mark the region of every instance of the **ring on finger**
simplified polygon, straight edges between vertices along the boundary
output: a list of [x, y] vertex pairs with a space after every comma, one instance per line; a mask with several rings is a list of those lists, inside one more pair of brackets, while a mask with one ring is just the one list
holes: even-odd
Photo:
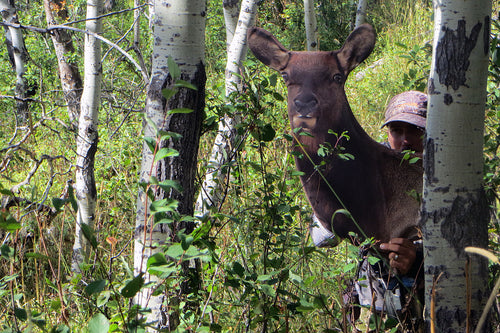
[[396, 254], [395, 255], [393, 259], [396, 261], [398, 260], [399, 256], [400, 255]]

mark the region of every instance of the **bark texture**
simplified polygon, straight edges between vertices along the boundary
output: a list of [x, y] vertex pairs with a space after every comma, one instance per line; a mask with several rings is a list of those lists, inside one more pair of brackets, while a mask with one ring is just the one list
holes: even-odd
[[[175, 180], [182, 186], [182, 193], [174, 190], [167, 192], [160, 189], [153, 188], [155, 200], [172, 199], [179, 201], [177, 212], [183, 215], [193, 215], [194, 209], [195, 181], [198, 148], [204, 114], [205, 90], [204, 42], [206, 7], [205, 0], [177, 0], [175, 1], [154, 1], [154, 40], [152, 74], [147, 96], [146, 115], [155, 125], [160, 130], [178, 133], [182, 138], [157, 141], [157, 150], [164, 148], [173, 148], [179, 152], [179, 156], [160, 160], [154, 164], [154, 155], [145, 143], [143, 150], [143, 157], [141, 169], [141, 182], [148, 182], [152, 175], [160, 181], [167, 180]], [[169, 226], [165, 224], [157, 224], [154, 228], [149, 208], [151, 202], [141, 190], [138, 197], [135, 237], [134, 264], [135, 274], [145, 273], [144, 277], [147, 282], [156, 282], [156, 277], [145, 272], [147, 259], [152, 255], [164, 250], [167, 245], [176, 239], [177, 232], [183, 228], [187, 234], [195, 227], [192, 223], [174, 223]], [[141, 306], [150, 308], [151, 312], [146, 319], [156, 328], [152, 332], [159, 330], [174, 330], [179, 322], [179, 313], [173, 311], [169, 308], [178, 303], [181, 295], [176, 295], [168, 290], [158, 295], [153, 295], [154, 290], [145, 288], [136, 295], [135, 302]], [[192, 83], [198, 90], [183, 88], [170, 100], [166, 101], [162, 94], [162, 89], [167, 88], [172, 89], [173, 78], [166, 63], [169, 56], [179, 65], [181, 74], [180, 79]], [[144, 137], [157, 138], [156, 130], [145, 122], [144, 127]], [[196, 268], [184, 267], [185, 276], [190, 275], [189, 280], [196, 281]], [[190, 113], [168, 114], [168, 111], [176, 108], [188, 108], [194, 110]], [[189, 292], [187, 283], [181, 287], [181, 294]]]
[[[206, 174], [196, 204], [196, 211], [202, 215], [207, 212], [207, 208], [212, 207], [219, 208], [223, 200], [224, 194], [224, 185], [228, 168], [223, 167], [232, 161], [238, 149], [239, 140], [236, 130], [236, 125], [241, 122], [240, 115], [236, 114], [232, 117], [225, 115], [219, 124], [218, 133], [214, 142], [209, 160]], [[228, 48], [228, 56], [225, 73], [225, 92], [226, 96], [239, 92], [241, 88], [241, 81], [240, 77], [233, 74], [239, 74], [241, 63], [246, 57], [248, 50], [246, 39], [246, 35], [247, 29], [253, 25], [257, 9], [257, 4], [256, 0], [243, 0], [236, 29], [233, 37]], [[234, 25], [231, 22], [227, 28], [228, 37], [231, 33], [230, 29]], [[234, 9], [235, 4], [234, 1], [230, 9]]]
[[307, 42], [306, 49], [308, 51], [317, 51], [319, 48], [318, 41], [317, 28], [317, 24], [316, 15], [314, 7], [314, 0], [304, 0], [304, 16], [306, 32], [306, 44]]
[[[97, 196], [94, 171], [95, 154], [97, 150], [98, 136], [97, 126], [101, 92], [102, 69], [101, 60], [101, 45], [99, 40], [87, 34], [85, 38], [84, 64], [85, 78], [83, 92], [80, 105], [81, 106], [77, 140], [77, 151], [75, 191], [78, 207], [75, 235], [75, 240], [73, 248], [72, 273], [80, 273], [80, 265], [85, 262], [88, 257], [90, 249], [90, 244], [85, 238], [81, 228], [84, 223], [93, 228]], [[102, 29], [102, 21], [94, 19], [102, 14], [102, 0], [88, 0], [87, 5], [87, 15], [86, 30], [99, 34]]]
[[487, 297], [487, 262], [481, 258], [468, 256], [463, 249], [467, 246], [488, 247], [487, 225], [489, 220], [488, 204], [482, 188], [484, 109], [485, 111], [491, 1], [434, 1], [435, 17], [433, 60], [429, 82], [429, 104], [424, 161], [425, 166], [422, 217], [422, 226], [424, 238], [424, 252], [426, 295], [426, 317], [429, 330], [444, 332], [463, 332], [472, 330], [476, 325]]
[[[24, 42], [24, 38], [21, 29], [12, 27], [5, 27], [6, 39], [6, 43], [10, 60], [13, 67], [16, 73], [16, 85], [15, 92], [17, 113], [19, 124], [25, 124], [29, 119], [29, 113], [27, 99], [26, 101], [28, 87], [27, 86], [27, 82], [24, 76], [26, 71], [26, 63], [28, 59], [28, 54]], [[19, 24], [16, 8], [13, 0], [0, 0], [0, 11], [3, 21], [9, 24]]]
[[[58, 29], [51, 34], [51, 38], [53, 43], [58, 62], [59, 74], [62, 88], [67, 105], [69, 119], [72, 128], [77, 129], [80, 110], [80, 103], [83, 87], [82, 80], [77, 63], [67, 57], [75, 52], [71, 35], [68, 30]], [[67, 9], [63, 7], [66, 5], [58, 0], [44, 0], [44, 6], [46, 15], [46, 19], [48, 26], [54, 25], [58, 24], [53, 14], [53, 10], [55, 10], [60, 19], [64, 22], [67, 18]]]
[[368, 0], [359, 0], [358, 2], [356, 14], [355, 23], [355, 28], [360, 26], [361, 25], [366, 22], [367, 8]]
[[240, 0], [223, 0], [223, 9], [226, 28], [226, 47], [228, 51], [232, 41], [235, 33], [239, 15], [240, 9]]

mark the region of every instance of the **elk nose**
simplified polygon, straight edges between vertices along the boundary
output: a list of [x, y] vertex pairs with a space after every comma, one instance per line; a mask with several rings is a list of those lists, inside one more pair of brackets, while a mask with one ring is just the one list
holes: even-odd
[[318, 102], [316, 98], [312, 96], [311, 96], [307, 98], [298, 98], [294, 99], [294, 103], [296, 107], [298, 114], [299, 112], [302, 116], [306, 116], [310, 113], [316, 110], [316, 109]]

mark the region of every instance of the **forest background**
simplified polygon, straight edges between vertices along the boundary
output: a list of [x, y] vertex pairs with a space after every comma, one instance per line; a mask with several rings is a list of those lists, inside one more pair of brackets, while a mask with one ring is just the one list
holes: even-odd
[[[17, 75], [12, 69], [6, 47], [0, 47], [0, 187], [2, 194], [0, 280], [0, 328], [4, 332], [31, 331], [77, 332], [140, 331], [145, 323], [137, 318], [141, 311], [130, 302], [136, 290], [133, 268], [133, 240], [141, 157], [146, 85], [134, 67], [119, 53], [103, 44], [102, 100], [99, 115], [99, 141], [95, 168], [98, 198], [94, 239], [91, 258], [82, 275], [72, 275], [71, 260], [76, 214], [71, 186], [76, 158], [76, 142], [58, 78], [57, 61], [49, 35], [27, 29], [23, 31], [29, 58], [25, 76], [31, 89], [28, 124], [24, 130], [16, 119], [15, 84]], [[231, 172], [223, 204], [204, 218], [204, 229], [193, 239], [179, 243], [180, 253], [169, 252], [169, 256], [181, 261], [197, 257], [202, 263], [200, 289], [176, 305], [181, 314], [179, 330], [236, 332], [263, 330], [287, 332], [349, 331], [342, 323], [346, 308], [341, 294], [357, 268], [358, 249], [346, 242], [332, 249], [317, 249], [312, 246], [307, 229], [312, 212], [304, 196], [289, 148], [291, 144], [285, 100], [286, 90], [278, 76], [255, 62], [251, 54], [242, 73], [247, 94], [232, 102], [234, 109], [228, 108], [224, 90], [226, 47], [222, 2], [208, 1], [206, 27], [206, 58], [207, 82], [206, 114], [199, 154], [198, 179], [202, 180], [219, 121], [231, 110], [242, 111], [242, 122], [238, 129], [243, 138], [235, 159], [227, 168]], [[345, 89], [352, 108], [359, 122], [376, 141], [385, 141], [385, 133], [380, 129], [385, 105], [392, 96], [407, 89], [425, 90], [430, 67], [433, 13], [431, 1], [399, 1], [379, 0], [369, 2], [367, 21], [375, 27], [378, 35], [374, 53], [351, 74]], [[485, 140], [485, 187], [495, 213], [499, 178], [500, 112], [498, 30], [498, 3], [494, 2]], [[302, 1], [283, 0], [261, 2], [255, 25], [271, 30], [288, 49], [305, 50], [304, 10]], [[355, 1], [317, 1], [316, 6], [320, 50], [338, 49], [352, 29], [356, 10]], [[133, 3], [118, 1], [109, 5], [102, 35], [132, 53], [133, 39], [129, 31], [134, 21]], [[16, 3], [20, 24], [37, 27], [47, 26], [41, 1], [21, 1]], [[141, 5], [140, 51], [146, 68], [151, 68], [152, 37], [146, 7]], [[84, 29], [85, 1], [68, 1], [61, 4], [68, 12], [67, 21], [79, 21], [72, 26]], [[161, 277], [165, 289], [179, 290], [183, 280], [180, 269], [173, 269]], [[71, 57], [83, 69], [83, 34], [76, 32], [71, 34], [76, 48]], [[498, 250], [498, 224], [494, 213], [490, 227], [491, 250]], [[24, 199], [7, 210], [6, 206], [13, 197]], [[491, 266], [491, 281], [496, 281], [498, 266]], [[393, 323], [387, 321], [380, 330], [391, 330]]]

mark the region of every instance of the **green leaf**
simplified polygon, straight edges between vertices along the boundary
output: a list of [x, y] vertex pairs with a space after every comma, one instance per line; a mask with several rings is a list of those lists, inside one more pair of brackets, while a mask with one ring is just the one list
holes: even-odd
[[174, 86], [177, 87], [182, 87], [194, 90], [198, 90], [197, 87], [189, 82], [183, 80], [177, 79]]
[[156, 143], [157, 145], [156, 139], [149, 137], [143, 137], [143, 139], [147, 145], [151, 152], [152, 153], [154, 153], [156, 148]]
[[11, 190], [5, 189], [0, 186], [0, 194], [2, 194], [6, 196], [9, 196], [14, 197], [14, 193]]
[[59, 212], [61, 209], [68, 201], [67, 199], [63, 199], [55, 197], [56, 198], [52, 198], [52, 201], [53, 205], [57, 212]]
[[276, 294], [276, 292], [273, 286], [266, 284], [261, 284], [260, 287], [261, 291], [266, 295], [270, 297], [274, 297]]
[[165, 88], [166, 89], [162, 89], [161, 94], [162, 92], [162, 95], [167, 101], [171, 99], [171, 98], [179, 91], [175, 89], [171, 89]]
[[154, 132], [155, 134], [158, 133], [158, 127], [156, 123], [150, 118], [145, 115], [144, 114], [144, 118], [149, 125], [154, 129]]
[[150, 208], [152, 213], [161, 212], [169, 212], [176, 211], [177, 207], [178, 207], [179, 203], [177, 200], [166, 198], [167, 199], [158, 200], [151, 203]]
[[84, 223], [83, 222], [80, 226], [83, 234], [84, 234], [85, 238], [90, 242], [91, 246], [95, 249], [97, 249], [97, 240], [95, 236], [94, 231], [88, 224]]
[[66, 325], [62, 324], [55, 327], [54, 326], [50, 332], [53, 333], [70, 333], [70, 329]]
[[194, 239], [192, 236], [187, 235], [183, 235], [182, 234], [181, 245], [184, 250], [188, 250], [188, 249], [191, 245]]
[[179, 266], [175, 265], [172, 261], [170, 264], [166, 265], [159, 266], [155, 266], [148, 268], [148, 273], [158, 276], [161, 278], [166, 278], [179, 270]]
[[39, 259], [50, 261], [52, 258], [50, 257], [37, 252], [29, 252], [24, 255], [28, 258]]
[[164, 254], [162, 253], [156, 253], [154, 254], [148, 258], [147, 263], [147, 268], [168, 264], [168, 262]]
[[167, 61], [169, 72], [172, 78], [172, 79], [176, 80], [179, 78], [180, 78], [181, 73], [179, 68], [177, 64], [172, 58], [171, 56], [169, 57], [168, 57]]
[[1, 256], [7, 259], [14, 258], [15, 253], [14, 249], [10, 247], [6, 244], [2, 244], [4, 245], [0, 246], [0, 250]]
[[23, 226], [21, 224], [17, 222], [15, 218], [7, 211], [0, 210], [0, 229], [1, 229], [8, 232], [14, 231], [19, 229]]
[[349, 263], [343, 266], [343, 272], [346, 273], [357, 268], [357, 264], [356, 262], [353, 262]]
[[73, 186], [69, 185], [68, 188], [68, 197], [72, 207], [75, 213], [78, 211], [78, 206], [75, 198]]
[[263, 275], [259, 275], [257, 278], [258, 281], [266, 281], [271, 279], [272, 277], [272, 275], [266, 274], [261, 274]]
[[380, 258], [379, 258], [372, 256], [368, 256], [367, 259], [369, 263], [369, 264], [373, 265], [380, 261]]
[[244, 277], [245, 268], [237, 261], [233, 263], [233, 269], [232, 267], [233, 272], [237, 274], [238, 276], [243, 277]]
[[193, 112], [195, 110], [188, 108], [175, 108], [177, 109], [172, 109], [168, 111], [167, 112], [168, 115], [177, 114], [188, 114]]
[[111, 296], [111, 292], [109, 290], [99, 293], [98, 298], [97, 296], [96, 303], [97, 307], [101, 307], [107, 304]]
[[143, 272], [139, 274], [139, 275], [130, 281], [123, 287], [121, 291], [121, 295], [127, 298], [131, 298], [135, 296], [140, 290], [144, 284]]
[[276, 133], [272, 126], [270, 124], [266, 124], [266, 125], [257, 127], [257, 130], [251, 132], [251, 135], [257, 140], [267, 142], [272, 141], [274, 138]]
[[154, 162], [156, 162], [162, 159], [170, 157], [174, 157], [179, 156], [179, 152], [176, 150], [172, 148], [161, 148], [156, 154], [154, 160]]
[[180, 244], [176, 243], [178, 244], [173, 244], [169, 246], [166, 252], [166, 253], [168, 256], [173, 258], [176, 259], [180, 258], [184, 253], [185, 251]]
[[210, 220], [203, 221], [191, 234], [194, 238], [195, 241], [208, 234], [212, 228], [212, 224]]
[[284, 97], [279, 93], [278, 92], [274, 92], [273, 95], [274, 99], [278, 101], [284, 101]]
[[302, 277], [298, 275], [297, 275], [290, 271], [289, 274], [289, 279], [294, 283], [301, 284], [303, 281]]
[[271, 124], [266, 124], [265, 126], [261, 128], [261, 136], [262, 141], [268, 142], [273, 140], [275, 136], [276, 133]]
[[109, 329], [109, 321], [104, 314], [100, 313], [97, 313], [97, 314], [93, 316], [93, 318], [89, 321], [88, 328], [89, 333], [107, 333]]
[[89, 296], [96, 293], [101, 293], [99, 292], [103, 291], [107, 284], [107, 281], [103, 279], [101, 280], [97, 280], [90, 283], [86, 286], [84, 290]]
[[273, 74], [268, 78], [270, 86], [274, 87], [275, 85], [276, 87], [277, 81], [277, 75], [275, 74]]
[[158, 131], [158, 135], [159, 135], [161, 140], [167, 140], [172, 138], [173, 139], [177, 140], [182, 138], [182, 135], [178, 133], [170, 131], [160, 130]]
[[25, 309], [19, 308], [16, 307], [14, 310], [15, 317], [22, 321], [26, 321], [28, 317], [27, 315], [27, 311]]
[[50, 309], [54, 311], [59, 311], [61, 308], [61, 303], [60, 299], [55, 299], [51, 301], [50, 305]]

